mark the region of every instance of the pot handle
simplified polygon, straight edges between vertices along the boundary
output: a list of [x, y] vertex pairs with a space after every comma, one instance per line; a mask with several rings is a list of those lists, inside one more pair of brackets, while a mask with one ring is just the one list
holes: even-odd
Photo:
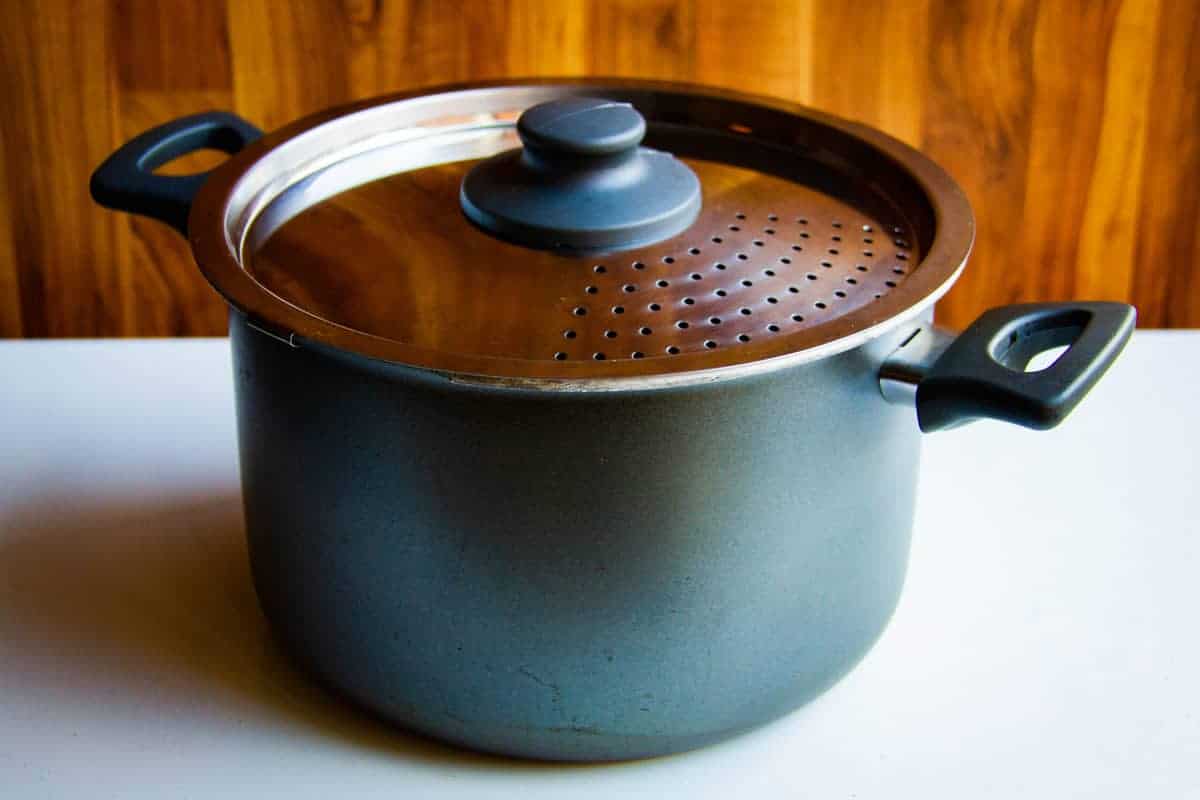
[[203, 149], [214, 149], [230, 154], [236, 153], [261, 136], [261, 131], [236, 115], [226, 112], [207, 112], [177, 119], [144, 132], [122, 146], [105, 160], [93, 173], [90, 184], [91, 195], [96, 202], [105, 207], [139, 214], [162, 221], [186, 236], [188, 216], [193, 198], [211, 172], [180, 176], [156, 175], [153, 170], [179, 157]]
[[[879, 381], [885, 398], [897, 402], [915, 402], [919, 425], [925, 433], [951, 428], [978, 418], [997, 419], [1040, 430], [1050, 429], [1062, 421], [1097, 382], [1119, 354], [1133, 331], [1137, 311], [1130, 305], [1111, 302], [1067, 302], [1012, 305], [989, 310], [957, 336], [929, 326], [918, 329], [883, 363]], [[1066, 345], [1067, 349], [1049, 366], [1033, 373], [1024, 370], [1037, 354]]]

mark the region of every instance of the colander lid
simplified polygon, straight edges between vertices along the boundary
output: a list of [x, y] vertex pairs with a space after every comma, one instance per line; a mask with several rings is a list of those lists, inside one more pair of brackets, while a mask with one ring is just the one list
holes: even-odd
[[955, 280], [971, 247], [973, 221], [965, 197], [949, 177], [921, 154], [879, 132], [790, 104], [697, 87], [637, 81], [555, 81], [475, 85], [384, 98], [316, 115], [268, 136], [233, 158], [207, 181], [193, 207], [188, 229], [200, 266], [214, 286], [259, 327], [297, 344], [313, 342], [466, 380], [574, 390], [627, 388], [713, 379], [781, 366], [851, 348], [928, 308]]

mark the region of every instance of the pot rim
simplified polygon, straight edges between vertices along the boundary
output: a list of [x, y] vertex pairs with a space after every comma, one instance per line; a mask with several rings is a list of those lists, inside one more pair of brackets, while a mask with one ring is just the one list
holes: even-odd
[[[786, 101], [722, 89], [670, 82], [604, 78], [549, 78], [452, 84], [387, 95], [336, 107], [307, 116], [251, 144], [212, 173], [196, 197], [188, 221], [189, 238], [197, 264], [212, 286], [256, 328], [298, 347], [311, 342], [372, 359], [429, 371], [459, 383], [560, 391], [623, 391], [708, 383], [784, 369], [853, 349], [919, 316], [948, 291], [963, 270], [974, 238], [974, 217], [964, 193], [942, 168], [913, 148], [877, 130]], [[918, 266], [897, 288], [873, 303], [802, 331], [720, 352], [683, 353], [669, 359], [613, 360], [604, 364], [601, 376], [594, 364], [490, 357], [433, 350], [362, 332], [325, 319], [276, 295], [243, 267], [241, 256], [255, 223], [273, 199], [302, 180], [356, 152], [375, 147], [381, 136], [396, 137], [396, 126], [390, 115], [407, 114], [417, 122], [492, 108], [518, 109], [561, 96], [603, 93], [657, 95], [697, 106], [719, 104], [723, 119], [783, 117], [865, 146], [887, 159], [914, 183], [932, 208], [934, 236]]]

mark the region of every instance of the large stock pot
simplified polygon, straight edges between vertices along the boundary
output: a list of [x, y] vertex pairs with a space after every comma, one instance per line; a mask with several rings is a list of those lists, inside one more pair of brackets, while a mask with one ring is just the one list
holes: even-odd
[[[932, 306], [960, 274], [972, 245], [973, 217], [960, 188], [926, 157], [879, 132], [783, 102], [675, 84], [602, 80], [484, 84], [386, 97], [318, 114], [266, 136], [229, 113], [187, 117], [138, 136], [97, 169], [91, 188], [99, 203], [160, 218], [189, 237], [198, 266], [230, 305], [247, 536], [258, 597], [283, 642], [320, 680], [407, 728], [482, 750], [549, 759], [600, 760], [648, 756], [696, 747], [779, 716], [815, 697], [855, 665], [881, 633], [897, 603], [906, 570], [921, 432], [988, 416], [1042, 429], [1060, 421], [1114, 359], [1134, 326], [1131, 307], [1079, 302], [995, 308], [958, 336], [931, 326]], [[237, 154], [210, 174], [179, 178], [152, 172], [171, 158], [206, 146]], [[1069, 344], [1050, 368], [1024, 371], [1032, 355]]]

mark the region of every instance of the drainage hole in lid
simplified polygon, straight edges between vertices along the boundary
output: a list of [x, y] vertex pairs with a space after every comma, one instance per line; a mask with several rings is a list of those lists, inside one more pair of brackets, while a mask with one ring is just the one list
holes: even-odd
[[612, 308], [612, 313], [618, 315], [625, 313], [625, 307], [618, 305]]
[[831, 262], [827, 260], [822, 260], [821, 262], [820, 260], [820, 265], [825, 268], [832, 268], [832, 265], [833, 266]]
[[846, 283], [853, 285], [855, 285], [858, 283], [857, 279], [856, 279], [852, 277], [848, 277], [847, 279], [846, 277]]
[[730, 225], [728, 230], [735, 231], [740, 231], [740, 227], [736, 225]]
[[699, 248], [693, 247], [688, 250], [690, 255], [698, 255], [702, 252]]
[[657, 312], [657, 311], [661, 310], [661, 305], [657, 303], [652, 303], [648, 305], [648, 309], [653, 312]]
[[812, 273], [808, 273], [807, 272], [806, 277], [808, 280], [813, 281], [818, 280], [818, 276], [816, 274]]
[[779, 301], [777, 297], [771, 296], [766, 297], [766, 302], [770, 304], [777, 304]]
[[764, 275], [768, 277], [774, 277], [776, 274], [775, 270], [767, 269], [765, 270], [764, 271]]
[[673, 256], [666, 256], [662, 258], [663, 263], [669, 264], [673, 264], [675, 260]]
[[745, 279], [741, 281], [741, 285], [745, 287], [749, 287], [753, 286], [753, 281], [752, 281], [748, 279]]
[[634, 261], [631, 266], [636, 270], [644, 270], [646, 267], [645, 263], [640, 261]]
[[768, 222], [769, 221], [774, 222], [778, 220], [780, 218], [775, 214], [772, 213], [767, 215]]
[[736, 216], [736, 218], [740, 220], [745, 220], [747, 216], [743, 213], [738, 213], [734, 215]]
[[593, 354], [593, 359], [598, 361], [601, 360], [605, 360], [606, 356], [604, 352], [597, 352]]
[[898, 253], [897, 252], [896, 257], [901, 260], [907, 260], [908, 258], [907, 254], [903, 253]]
[[799, 233], [800, 238], [805, 239], [806, 239], [810, 238], [810, 234], [805, 231], [803, 231]]
[[788, 289], [789, 293], [791, 293], [795, 294], [800, 292], [800, 291], [799, 287], [795, 286], [789, 286]]
[[593, 272], [597, 274], [603, 274], [607, 271], [605, 265], [595, 265], [593, 268]]
[[563, 334], [564, 338], [569, 339], [575, 339], [577, 335], [576, 331], [572, 329], [566, 329]]
[[748, 255], [747, 255], [743, 253], [738, 253], [736, 256], [738, 260], [742, 260], [743, 261], [748, 260]]
[[813, 305], [817, 308], [820, 309], [824, 309], [828, 306], [822, 301], [818, 301]]
[[718, 262], [714, 265], [716, 270], [725, 270], [728, 268], [727, 267], [724, 263]]
[[554, 359], [559, 361], [566, 360], [568, 357], [567, 352], [559, 351], [554, 354]]
[[868, 224], [865, 224], [861, 226], [863, 231], [866, 232], [870, 232], [873, 230], [872, 226]]
[[677, 354], [681, 351], [677, 346], [671, 345], [666, 348], [666, 353], [673, 355]]
[[829, 248], [828, 253], [832, 255], [836, 255], [840, 252], [836, 249], [830, 249]]
[[894, 288], [898, 285], [895, 281], [887, 280], [889, 281], [885, 281], [885, 285], [890, 288]]
[[595, 286], [587, 286], [584, 291], [589, 294], [596, 294], [600, 290]]
[[866, 244], [873, 244], [874, 240], [870, 237], [863, 237], [862, 241]]
[[838, 297], [840, 298], [844, 298], [848, 295], [845, 291], [841, 290], [837, 290], [833, 293]]
[[839, 230], [842, 226], [842, 223], [836, 221], [831, 222], [833, 228], [838, 228]]
[[695, 305], [695, 299], [690, 297], [686, 297], [681, 300], [684, 305]]
[[644, 358], [644, 353], [640, 351], [633, 351], [630, 356], [635, 359], [639, 359]]
[[587, 313], [587, 309], [583, 307], [575, 307], [572, 312], [575, 316], [585, 316]]
[[809, 221], [805, 218], [801, 217], [796, 219], [796, 223], [803, 225], [807, 225]]
[[604, 332], [604, 336], [609, 339], [616, 338], [618, 334], [617, 331], [609, 329]]
[[710, 324], [715, 325], [713, 326], [722, 324], [722, 319], [719, 317], [713, 317], [709, 319]]
[[765, 246], [765, 243], [761, 240], [753, 240], [752, 243], [754, 246], [761, 247]]
[[871, 257], [873, 256], [873, 252], [869, 250], [865, 250], [863, 251], [862, 251], [864, 256]]
[[771, 228], [765, 228], [764, 231], [767, 235], [775, 235], [776, 231], [775, 229]]
[[652, 333], [652, 329], [648, 326], [644, 326], [639, 329], [639, 333], [642, 335], [649, 335]]
[[780, 326], [776, 324], [772, 323], [767, 326], [767, 330], [773, 333], [780, 331]]
[[717, 342], [713, 340], [707, 340], [704, 342], [704, 346], [709, 349], [713, 349], [717, 347]]
[[661, 288], [665, 288], [669, 286], [669, 280], [661, 279], [656, 282], [657, 286]]
[[831, 237], [833, 242], [841, 242], [843, 238], [839, 235], [835, 235]]
[[747, 334], [742, 333], [737, 337], [738, 341], [745, 343], [750, 341], [751, 337]]
[[725, 297], [729, 293], [724, 289], [718, 289], [713, 293], [719, 297]]
[[901, 268], [897, 267], [892, 269], [893, 274], [902, 275], [905, 273], [905, 270]]
[[699, 273], [693, 273], [689, 276], [693, 281], [697, 281], [702, 280], [702, 275]]
[[743, 315], [751, 315], [753, 311], [749, 308], [744, 307], [739, 309], [739, 313]]
[[785, 264], [792, 264], [791, 259], [785, 256], [784, 256], [779, 259], [781, 263]]
[[720, 237], [712, 237], [711, 241], [714, 243], [719, 244], [723, 242], [723, 239]]
[[860, 271], [861, 272], [867, 272], [869, 268], [865, 265], [861, 264], [857, 265], [856, 266], [856, 270]]
[[799, 245], [793, 245], [792, 244], [791, 249], [796, 252], [801, 252], [803, 248]]
[[676, 323], [676, 327], [680, 329], [686, 329], [689, 327], [689, 323], [685, 321], [681, 320]]
[[799, 314], [793, 314], [791, 317], [792, 321], [797, 322], [804, 322], [804, 317]]

